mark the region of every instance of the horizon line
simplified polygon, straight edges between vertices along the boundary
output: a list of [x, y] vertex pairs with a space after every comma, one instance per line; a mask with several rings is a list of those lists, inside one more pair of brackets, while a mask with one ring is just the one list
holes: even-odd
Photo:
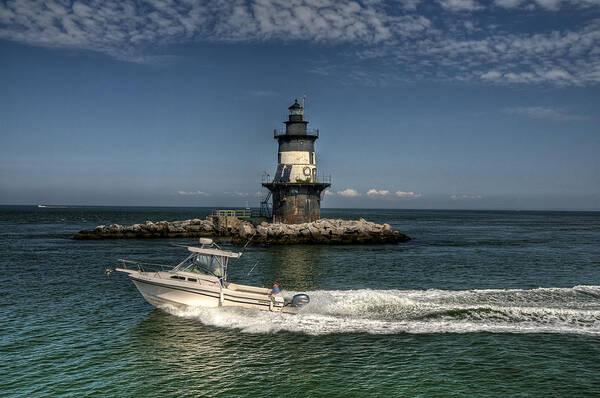
[[[413, 211], [500, 211], [525, 212], [529, 211], [534, 212], [600, 212], [600, 209], [584, 209], [552, 208], [547, 209], [531, 208], [482, 208], [478, 209], [474, 208], [470, 209], [460, 208], [392, 208], [382, 207], [378, 208], [358, 207], [321, 207], [321, 209], [330, 210], [390, 210]], [[102, 207], [107, 208], [111, 207], [128, 208], [188, 208], [211, 209], [243, 209], [247, 208], [254, 209], [259, 209], [259, 207], [253, 206], [198, 206], [152, 205], [108, 205], [88, 204], [84, 205], [76, 204], [0, 204], [0, 207], [31, 207], [38, 208], [39, 205], [48, 206], [45, 208], [85, 208]]]

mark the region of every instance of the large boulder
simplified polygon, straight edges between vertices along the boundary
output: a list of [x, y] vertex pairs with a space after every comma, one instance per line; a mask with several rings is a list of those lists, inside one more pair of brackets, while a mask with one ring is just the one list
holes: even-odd
[[248, 239], [252, 237], [256, 232], [256, 230], [252, 224], [248, 222], [244, 222], [239, 225], [238, 230], [238, 234], [241, 238]]
[[266, 225], [260, 224], [262, 225], [257, 226], [256, 230], [257, 234], [261, 236], [262, 237], [267, 237], [269, 232], [269, 230]]

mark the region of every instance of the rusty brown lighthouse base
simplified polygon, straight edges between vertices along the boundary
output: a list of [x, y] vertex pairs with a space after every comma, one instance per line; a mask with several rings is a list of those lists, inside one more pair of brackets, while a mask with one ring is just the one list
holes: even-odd
[[320, 219], [320, 209], [321, 195], [324, 190], [332, 184], [326, 183], [300, 183], [278, 182], [272, 182], [261, 184], [271, 192], [273, 200], [273, 206], [272, 210], [273, 218], [273, 223], [297, 224], [313, 222]]

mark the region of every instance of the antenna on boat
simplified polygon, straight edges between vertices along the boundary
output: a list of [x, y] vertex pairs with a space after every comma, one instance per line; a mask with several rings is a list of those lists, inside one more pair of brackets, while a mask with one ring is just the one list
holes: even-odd
[[243, 247], [240, 253], [239, 252], [240, 256], [238, 258], [234, 259], [234, 261], [238, 259], [242, 256], [246, 249], [249, 245], [256, 234], [256, 231], [248, 240], [244, 246]]
[[247, 248], [247, 247], [256, 234], [256, 231], [248, 240], [244, 246], [243, 245], [242, 252]]
[[248, 273], [247, 276], [251, 275], [250, 274], [255, 268], [258, 264], [260, 260], [258, 261], [257, 261]]

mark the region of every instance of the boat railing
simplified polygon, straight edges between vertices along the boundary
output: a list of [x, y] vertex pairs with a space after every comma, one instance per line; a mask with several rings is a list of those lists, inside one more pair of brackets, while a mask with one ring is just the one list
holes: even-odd
[[157, 273], [163, 271], [172, 271], [175, 266], [155, 263], [145, 262], [130, 260], [121, 259], [119, 260], [125, 269], [137, 268], [138, 271], [143, 272], [155, 272]]

